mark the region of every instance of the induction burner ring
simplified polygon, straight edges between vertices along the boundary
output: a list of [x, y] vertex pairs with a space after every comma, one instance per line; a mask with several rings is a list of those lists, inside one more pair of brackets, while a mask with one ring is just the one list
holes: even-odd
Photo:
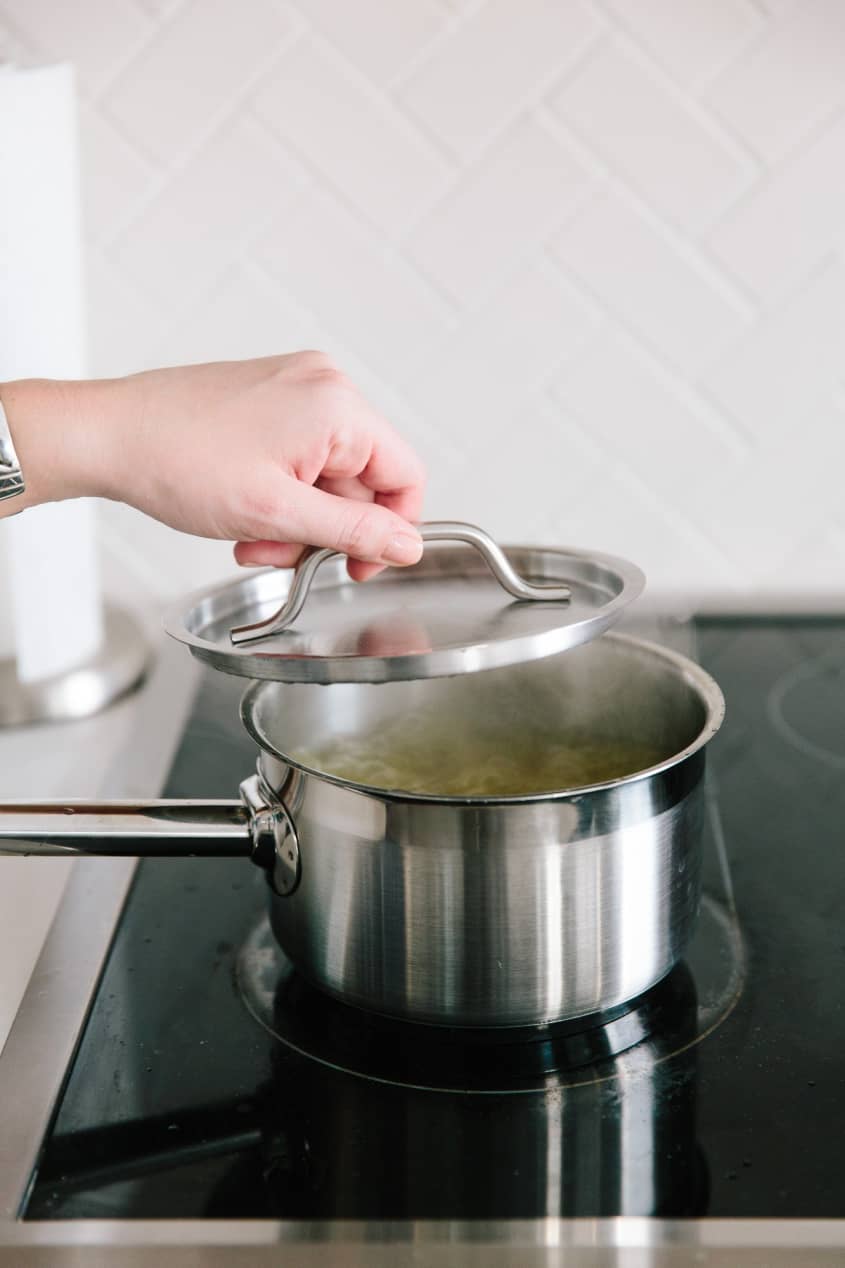
[[236, 974], [243, 1000], [255, 1019], [289, 1049], [329, 1067], [373, 1081], [426, 1090], [459, 1093], [526, 1093], [607, 1080], [623, 1071], [627, 1076], [696, 1044], [724, 1020], [740, 996], [745, 974], [745, 958], [735, 913], [706, 895], [688, 957], [646, 993], [608, 1013], [540, 1026], [477, 1029], [455, 1028], [391, 1019], [342, 1003], [305, 982], [279, 947], [265, 915], [252, 930], [237, 959]]
[[[841, 722], [845, 705], [845, 662], [841, 648], [801, 663], [783, 675], [771, 689], [768, 700], [768, 713], [774, 730], [793, 747], [811, 759], [820, 761], [836, 770], [845, 770], [845, 748]], [[832, 744], [841, 744], [840, 748], [833, 748]]]

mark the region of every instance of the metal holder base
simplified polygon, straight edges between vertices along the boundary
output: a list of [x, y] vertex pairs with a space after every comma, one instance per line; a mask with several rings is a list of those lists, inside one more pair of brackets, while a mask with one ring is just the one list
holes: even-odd
[[0, 660], [0, 727], [75, 720], [97, 713], [139, 684], [150, 662], [151, 650], [138, 624], [124, 610], [106, 604], [104, 614], [104, 633], [103, 644], [95, 657], [56, 676], [25, 684], [18, 681], [15, 661], [12, 657]]

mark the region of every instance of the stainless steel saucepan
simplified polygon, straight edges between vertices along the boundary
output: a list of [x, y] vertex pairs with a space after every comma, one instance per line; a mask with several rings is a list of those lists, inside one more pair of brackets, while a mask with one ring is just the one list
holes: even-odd
[[[248, 687], [241, 714], [260, 751], [257, 773], [241, 784], [241, 800], [4, 805], [0, 809], [0, 851], [34, 854], [245, 855], [267, 870], [274, 934], [293, 963], [311, 982], [350, 1003], [389, 1015], [455, 1026], [518, 1026], [594, 1013], [635, 997], [665, 975], [684, 952], [698, 908], [705, 746], [721, 725], [724, 701], [716, 683], [690, 660], [632, 637], [608, 635], [530, 663], [448, 678], [334, 685], [264, 681]], [[443, 722], [507, 708], [507, 726], [516, 735], [525, 719], [555, 719], [561, 734], [657, 749], [659, 758], [650, 768], [600, 785], [529, 796], [458, 798], [383, 791], [325, 775], [297, 756], [335, 737], [366, 736], [402, 717], [410, 727], [422, 705], [437, 710]]]

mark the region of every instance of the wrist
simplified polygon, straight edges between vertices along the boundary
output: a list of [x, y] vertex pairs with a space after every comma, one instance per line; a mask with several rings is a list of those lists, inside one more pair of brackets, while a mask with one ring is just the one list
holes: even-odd
[[86, 496], [108, 496], [109, 474], [108, 447], [105, 443], [106, 419], [101, 398], [105, 383], [27, 379], [0, 384], [0, 395], [26, 484], [26, 492], [18, 498], [10, 499], [5, 511], [11, 512], [47, 502]]

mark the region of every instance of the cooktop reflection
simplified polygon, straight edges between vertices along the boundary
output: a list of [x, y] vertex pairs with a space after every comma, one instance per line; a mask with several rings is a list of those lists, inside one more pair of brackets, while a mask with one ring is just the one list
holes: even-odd
[[[711, 747], [702, 916], [687, 958], [655, 989], [613, 1015], [534, 1033], [462, 1036], [371, 1018], [322, 997], [299, 981], [268, 934], [263, 876], [240, 860], [146, 860], [139, 868], [44, 1153], [25, 1215], [29, 1218], [135, 1217], [442, 1218], [457, 1219], [630, 1214], [748, 1216], [843, 1216], [845, 1207], [836, 1143], [845, 1126], [841, 921], [845, 866], [839, 831], [845, 792], [840, 770], [817, 750], [837, 752], [835, 677], [845, 665], [845, 621], [707, 619], [665, 635], [711, 671], [727, 695], [728, 722]], [[208, 674], [168, 783], [167, 795], [227, 796], [254, 761], [251, 745], [237, 722], [238, 683]]]

